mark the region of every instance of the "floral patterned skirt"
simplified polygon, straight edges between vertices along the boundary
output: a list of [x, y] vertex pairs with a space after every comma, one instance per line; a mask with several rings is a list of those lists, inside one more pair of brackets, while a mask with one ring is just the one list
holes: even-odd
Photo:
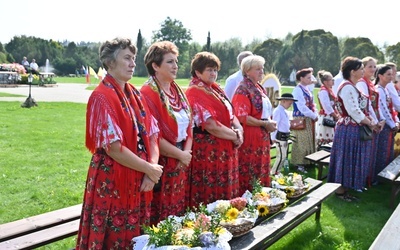
[[239, 191], [239, 177], [238, 166], [237, 149], [234, 149], [232, 141], [221, 139], [207, 133], [194, 133], [193, 140], [192, 155], [192, 159], [190, 167], [189, 182], [190, 184], [189, 201], [190, 208], [194, 206], [198, 207], [200, 203], [207, 204], [211, 203], [219, 199], [231, 199], [240, 196]]
[[371, 162], [371, 160], [374, 156], [371, 157], [372, 147], [372, 140], [368, 141], [361, 141], [359, 137], [359, 126], [355, 125], [351, 125], [337, 124], [334, 138], [334, 142], [331, 150], [329, 171], [328, 176], [328, 182], [340, 183], [346, 188], [357, 189], [361, 189], [366, 186], [366, 180]]
[[[102, 150], [100, 150], [93, 155], [89, 168], [84, 196], [82, 213], [80, 222], [76, 249], [133, 249], [132, 238], [141, 234], [141, 224], [149, 224], [150, 212], [150, 202], [146, 206], [144, 195], [145, 193], [139, 191], [141, 183], [141, 175], [137, 175], [138, 171], [132, 170], [123, 178], [119, 177], [120, 182], [125, 183], [127, 192], [121, 192], [117, 188], [115, 181], [117, 173], [116, 168], [121, 168], [121, 165], [116, 166], [117, 163]], [[136, 181], [133, 176], [140, 176]]]

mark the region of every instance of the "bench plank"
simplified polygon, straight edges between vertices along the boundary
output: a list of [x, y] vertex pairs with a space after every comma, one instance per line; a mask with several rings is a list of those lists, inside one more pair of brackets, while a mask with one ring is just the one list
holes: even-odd
[[78, 204], [70, 207], [64, 208], [46, 213], [15, 221], [7, 223], [0, 225], [0, 242], [4, 241], [8, 239], [32, 232], [39, 231], [39, 230], [57, 225], [80, 218], [82, 208], [82, 204]]
[[388, 220], [370, 247], [369, 250], [392, 249], [399, 249], [400, 243], [400, 206], [399, 204]]
[[330, 158], [330, 152], [329, 152], [325, 150], [321, 150], [319, 151], [318, 151], [309, 155], [305, 156], [305, 159], [309, 160], [313, 163], [317, 165], [318, 171], [317, 178], [318, 180], [322, 180], [326, 178], [327, 176], [328, 175], [322, 176], [323, 168], [325, 166], [329, 166]]
[[315, 152], [309, 155], [305, 156], [306, 159], [311, 161], [314, 162], [318, 162], [325, 158], [330, 156], [330, 152], [324, 150], [320, 150], [320, 151]]
[[307, 195], [302, 199], [287, 207], [285, 209], [266, 220], [262, 222], [257, 226], [251, 229], [249, 233], [238, 238], [231, 239], [230, 243], [232, 250], [247, 249], [255, 250], [256, 249], [265, 249], [270, 246], [291, 230], [304, 221], [313, 214], [316, 213], [316, 220], [319, 220], [319, 213], [321, 209], [321, 203], [341, 186], [335, 183], [325, 183], [324, 185]]
[[66, 223], [49, 228], [45, 229], [15, 238], [1, 242], [0, 243], [0, 249], [4, 250], [13, 249], [30, 249], [38, 247], [60, 240], [77, 234], [79, 228], [80, 218]]
[[392, 187], [392, 189], [390, 199], [390, 207], [394, 208], [395, 206], [395, 202], [396, 198], [400, 191], [400, 178], [399, 180], [400, 174], [400, 155], [399, 155], [382, 170], [378, 175], [378, 179], [385, 182], [391, 183]]
[[378, 175], [382, 180], [386, 180], [393, 181], [400, 175], [400, 155], [399, 155], [381, 171]]

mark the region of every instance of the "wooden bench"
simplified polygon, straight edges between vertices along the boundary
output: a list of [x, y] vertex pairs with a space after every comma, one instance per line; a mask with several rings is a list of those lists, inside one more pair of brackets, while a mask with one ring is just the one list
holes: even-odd
[[0, 249], [4, 250], [7, 249], [30, 249], [38, 247], [66, 238], [77, 234], [79, 226], [79, 222], [81, 214], [82, 204], [73, 206], [30, 217], [0, 225]]
[[397, 206], [397, 207], [383, 227], [377, 237], [372, 244], [369, 249], [369, 250], [392, 249], [399, 249], [400, 245], [400, 205]]
[[333, 183], [326, 183], [324, 184], [289, 206], [259, 224], [250, 230], [250, 232], [240, 237], [232, 239], [230, 243], [232, 250], [236, 250], [249, 249], [247, 250], [266, 249], [297, 226], [314, 214], [316, 221], [320, 221], [320, 215], [322, 203], [325, 200], [339, 188], [341, 184]]
[[322, 180], [326, 178], [328, 176], [326, 175], [322, 176], [324, 166], [329, 166], [330, 156], [330, 152], [323, 150], [319, 150], [321, 151], [318, 151], [309, 155], [305, 156], [305, 158], [314, 164], [316, 164], [318, 169], [318, 173], [317, 178], [318, 180]]
[[400, 155], [399, 155], [381, 171], [378, 175], [378, 179], [382, 181], [391, 183], [392, 187], [391, 195], [390, 200], [390, 207], [394, 208], [395, 202], [397, 196], [400, 191]]

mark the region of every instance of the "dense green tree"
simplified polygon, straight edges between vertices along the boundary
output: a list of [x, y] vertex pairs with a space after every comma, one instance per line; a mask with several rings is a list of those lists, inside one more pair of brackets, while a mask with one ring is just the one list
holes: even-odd
[[392, 45], [387, 47], [386, 50], [387, 61], [393, 62], [397, 64], [397, 69], [400, 69], [400, 42], [396, 43], [398, 44]]
[[284, 44], [277, 58], [275, 65], [275, 71], [279, 73], [282, 78], [280, 80], [282, 84], [289, 82], [288, 78], [292, 70], [297, 68], [294, 66], [296, 63], [295, 61], [296, 57], [295, 53], [292, 48], [290, 44]]
[[313, 67], [315, 71], [322, 69], [327, 70], [332, 72], [337, 70], [337, 62], [340, 61], [339, 54], [339, 48], [338, 41], [337, 37], [333, 36], [331, 32], [326, 32], [321, 29], [312, 30], [311, 31], [303, 30], [297, 34], [293, 36], [292, 50], [296, 53], [292, 61], [293, 63], [293, 67], [297, 70], [308, 67]]
[[136, 45], [136, 46], [138, 50], [137, 53], [136, 58], [136, 62], [135, 75], [140, 76], [147, 76], [147, 72], [146, 68], [144, 64], [144, 56], [147, 50], [148, 46], [146, 46], [146, 41], [142, 36], [140, 28], [137, 36]]
[[[254, 52], [255, 48], [264, 41], [261, 40], [259, 39], [254, 38], [256, 39], [254, 39], [248, 44], [244, 46], [243, 51], [249, 51]], [[241, 39], [239, 38], [238, 38], [239, 40]]]
[[277, 39], [269, 39], [256, 46], [253, 52], [254, 53], [261, 56], [265, 58], [266, 61], [265, 66], [266, 72], [273, 72], [274, 70], [275, 63], [277, 60], [281, 50], [283, 46], [283, 42]]
[[77, 50], [77, 45], [73, 42], [72, 42], [68, 44], [65, 50], [64, 55], [66, 57], [72, 57], [73, 59], [74, 55], [75, 57], [78, 51]]
[[219, 79], [227, 78], [229, 75], [237, 71], [239, 66], [237, 64], [237, 57], [239, 53], [243, 51], [242, 41], [238, 38], [232, 38], [224, 42], [217, 42], [212, 44], [212, 52], [217, 55], [221, 62], [221, 68], [219, 72]]
[[179, 72], [184, 72], [184, 78], [186, 78], [190, 79], [191, 77], [191, 62], [195, 55], [199, 52], [203, 51], [202, 46], [197, 42], [194, 42], [190, 43], [188, 51], [188, 57], [190, 60], [189, 62], [184, 69], [179, 69]]
[[5, 49], [2, 43], [0, 41], [0, 63], [5, 63], [9, 62], [7, 60], [7, 54]]
[[382, 63], [385, 61], [383, 52], [380, 51], [378, 47], [373, 44], [369, 38], [358, 37], [356, 38], [349, 38], [344, 41], [343, 48], [341, 52], [341, 57], [342, 59], [348, 56], [352, 56], [357, 57], [361, 59], [367, 56], [375, 57], [378, 61], [378, 63]]
[[168, 16], [161, 25], [161, 26], [160, 30], [154, 31], [153, 32], [152, 42], [159, 41], [164, 41], [164, 40], [173, 42], [180, 49], [182, 49], [181, 45], [182, 46], [187, 46], [192, 39], [191, 31], [185, 28], [184, 27], [181, 21], [175, 19], [173, 20], [169, 17]]
[[208, 32], [207, 41], [206, 47], [205, 50], [209, 52], [211, 52], [211, 41], [210, 32]]
[[64, 75], [71, 74], [75, 74], [77, 68], [76, 66], [77, 64], [75, 60], [71, 57], [67, 58], [58, 58], [52, 63], [55, 65], [56, 65], [58, 73], [59, 72], [63, 72]]

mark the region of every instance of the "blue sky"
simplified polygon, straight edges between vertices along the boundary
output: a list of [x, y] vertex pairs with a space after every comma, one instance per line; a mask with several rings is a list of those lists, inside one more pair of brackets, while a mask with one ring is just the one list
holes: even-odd
[[233, 38], [241, 38], [243, 45], [250, 43], [254, 39], [283, 38], [290, 32], [295, 34], [303, 30], [323, 29], [338, 37], [367, 37], [376, 45], [381, 46], [385, 43], [392, 46], [400, 41], [400, 36], [395, 26], [400, 18], [395, 3], [379, 4], [363, 0], [338, 0], [332, 1], [302, 0], [280, 1], [263, 0], [241, 1], [206, 0], [197, 1], [183, 0], [142, 0], [138, 1], [128, 0], [99, 1], [81, 0], [56, 1], [52, 0], [30, 0], [6, 1], [2, 0], [0, 6], [1, 11], [0, 20], [1, 25], [0, 38], [0, 43], [7, 43], [15, 36], [24, 35], [59, 41], [67, 40], [76, 42], [85, 41], [99, 42], [119, 36], [129, 37], [135, 40], [140, 28], [145, 40], [150, 41], [153, 31], [160, 29], [160, 25], [168, 16], [182, 22], [184, 27], [191, 30], [193, 39], [201, 44], [205, 44], [208, 32], [211, 32], [211, 42], [224, 41]]

